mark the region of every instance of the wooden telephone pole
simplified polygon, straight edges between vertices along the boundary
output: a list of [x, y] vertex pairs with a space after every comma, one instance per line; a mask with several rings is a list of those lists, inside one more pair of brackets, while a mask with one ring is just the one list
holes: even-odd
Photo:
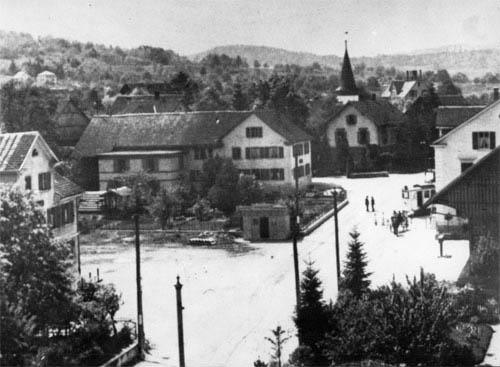
[[339, 238], [338, 221], [337, 192], [336, 187], [333, 191], [334, 209], [335, 234], [335, 249], [336, 257], [337, 279], [337, 287], [339, 287], [340, 281], [340, 264], [339, 243]]
[[298, 310], [300, 306], [300, 284], [299, 269], [298, 256], [297, 241], [299, 234], [300, 229], [299, 226], [299, 195], [298, 158], [297, 154], [295, 154], [295, 167], [294, 171], [295, 185], [295, 196], [294, 209], [293, 224], [292, 228], [293, 232], [292, 234], [293, 242], [293, 251], [294, 267], [295, 279], [296, 301], [296, 306]]
[[177, 276], [177, 282], [175, 285], [176, 292], [177, 308], [178, 337], [179, 359], [179, 367], [185, 367], [184, 343], [183, 326], [183, 313], [182, 315], [183, 310], [181, 288], [182, 290], [182, 284], [180, 283], [179, 276]]
[[134, 214], [135, 226], [135, 240], [136, 262], [136, 277], [137, 299], [137, 326], [138, 339], [139, 357], [142, 361], [144, 358], [144, 344], [145, 340], [143, 320], [142, 293], [141, 280], [140, 257], [140, 244], [139, 221], [139, 214]]

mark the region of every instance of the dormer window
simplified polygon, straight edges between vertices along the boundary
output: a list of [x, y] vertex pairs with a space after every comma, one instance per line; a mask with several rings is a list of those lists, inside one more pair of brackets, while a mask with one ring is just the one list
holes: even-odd
[[355, 125], [357, 122], [357, 116], [354, 114], [350, 114], [346, 116], [346, 123], [349, 125]]
[[246, 130], [246, 137], [249, 138], [260, 138], [263, 136], [263, 132], [262, 127], [247, 127]]
[[38, 152], [37, 149], [33, 149], [32, 153], [32, 157], [34, 157], [38, 156]]

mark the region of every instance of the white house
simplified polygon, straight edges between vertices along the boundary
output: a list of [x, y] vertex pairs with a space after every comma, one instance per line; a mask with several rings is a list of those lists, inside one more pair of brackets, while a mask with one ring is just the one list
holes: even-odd
[[195, 182], [201, 174], [203, 162], [209, 158], [217, 156], [231, 159], [242, 174], [250, 174], [263, 183], [269, 185], [292, 185], [294, 180], [295, 156], [297, 159], [299, 185], [310, 184], [312, 175], [310, 136], [275, 111], [202, 111], [192, 112], [110, 115], [94, 116], [75, 149], [87, 162], [89, 182], [86, 187], [91, 190], [105, 190], [115, 177], [145, 172], [156, 177], [162, 186], [169, 187], [179, 182], [180, 177], [184, 172]]
[[46, 215], [47, 221], [51, 227], [54, 238], [58, 240], [71, 242], [76, 251], [78, 247], [78, 200], [83, 190], [68, 179], [61, 176], [53, 169], [58, 159], [39, 133], [35, 131], [27, 132], [0, 134], [0, 186], [19, 190], [26, 193], [30, 193], [35, 202]]
[[406, 80], [393, 80], [382, 93], [381, 97], [389, 100], [394, 105], [398, 107], [401, 111], [405, 112], [410, 104], [414, 102], [417, 98], [426, 94], [428, 90], [429, 86], [422, 78], [422, 72], [418, 73], [417, 70], [406, 71]]
[[496, 138], [500, 133], [500, 101], [495, 101], [461, 124], [453, 129], [433, 143], [435, 154], [436, 190], [439, 191], [468, 168], [487, 154], [498, 145]]
[[37, 75], [36, 80], [37, 85], [42, 86], [52, 86], [56, 85], [57, 81], [57, 77], [54, 73], [47, 70], [45, 70]]

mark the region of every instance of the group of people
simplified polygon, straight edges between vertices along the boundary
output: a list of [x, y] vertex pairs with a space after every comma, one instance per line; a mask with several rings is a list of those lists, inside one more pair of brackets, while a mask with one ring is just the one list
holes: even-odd
[[369, 196], [366, 196], [365, 201], [366, 211], [369, 212], [370, 212], [370, 203], [371, 205], [371, 211], [373, 212], [375, 211], [374, 207], [375, 205], [375, 201], [372, 195], [370, 201]]

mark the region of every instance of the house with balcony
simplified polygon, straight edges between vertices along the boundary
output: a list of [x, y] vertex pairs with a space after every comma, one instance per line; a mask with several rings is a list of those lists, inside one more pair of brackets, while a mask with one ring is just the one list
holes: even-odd
[[106, 115], [94, 116], [75, 148], [76, 152], [83, 160], [87, 171], [84, 175], [87, 179], [86, 188], [90, 190], [106, 190], [112, 180], [118, 177], [144, 172], [157, 178], [161, 185], [166, 188], [174, 186], [180, 181], [181, 176], [189, 176], [193, 182], [200, 177], [204, 161], [212, 157], [230, 158], [242, 174], [252, 175], [258, 180], [267, 185], [293, 185], [297, 174], [299, 185], [310, 184], [312, 175], [310, 142], [312, 138], [278, 112], [268, 111], [211, 111]]
[[433, 143], [435, 158], [436, 189], [438, 192], [462, 173], [498, 146], [496, 136], [500, 135], [500, 100], [497, 100], [445, 134]]
[[79, 198], [83, 191], [80, 187], [68, 179], [60, 175], [55, 171], [54, 166], [59, 160], [39, 133], [35, 131], [25, 132], [0, 134], [0, 186], [12, 190], [17, 190], [30, 194], [37, 205], [46, 215], [47, 222], [51, 228], [54, 238], [59, 241], [70, 242], [74, 247], [76, 252], [78, 248], [78, 208]]

